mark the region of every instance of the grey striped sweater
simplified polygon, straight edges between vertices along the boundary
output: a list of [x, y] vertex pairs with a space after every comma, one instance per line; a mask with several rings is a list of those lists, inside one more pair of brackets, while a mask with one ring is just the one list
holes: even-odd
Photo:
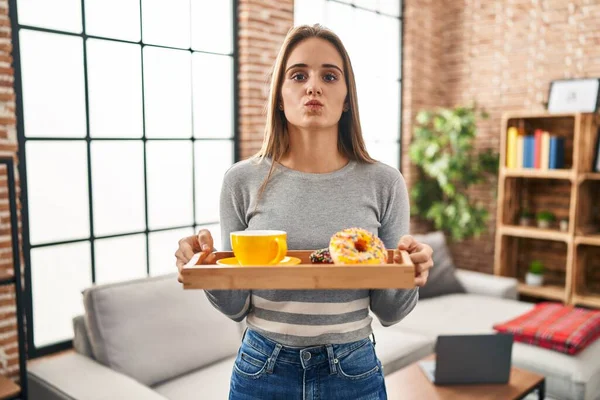
[[[409, 200], [405, 182], [399, 171], [382, 163], [370, 164], [351, 161], [340, 170], [325, 174], [305, 173], [289, 169], [278, 164], [257, 208], [255, 207], [259, 189], [269, 170], [269, 159], [259, 164], [254, 160], [245, 160], [234, 165], [225, 173], [220, 200], [221, 231], [224, 250], [231, 250], [229, 233], [236, 230], [255, 229], [273, 229], [286, 231], [288, 235], [288, 248], [305, 250], [326, 248], [333, 233], [345, 228], [360, 227], [380, 236], [387, 248], [395, 248], [401, 236], [409, 231]], [[344, 343], [362, 339], [370, 336], [372, 319], [369, 309], [385, 327], [397, 323], [413, 309], [418, 299], [418, 289], [406, 290], [216, 290], [206, 291], [207, 297], [218, 310], [236, 322], [245, 319], [249, 327], [268, 337], [285, 345], [300, 347], [331, 343]]]

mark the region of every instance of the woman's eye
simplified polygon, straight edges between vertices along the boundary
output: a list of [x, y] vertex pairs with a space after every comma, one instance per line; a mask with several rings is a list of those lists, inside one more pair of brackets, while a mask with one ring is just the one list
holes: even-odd
[[292, 80], [300, 81], [305, 79], [305, 75], [302, 73], [297, 73], [292, 76]]
[[328, 82], [332, 82], [336, 80], [337, 80], [337, 76], [335, 74], [329, 73], [324, 76], [324, 80]]

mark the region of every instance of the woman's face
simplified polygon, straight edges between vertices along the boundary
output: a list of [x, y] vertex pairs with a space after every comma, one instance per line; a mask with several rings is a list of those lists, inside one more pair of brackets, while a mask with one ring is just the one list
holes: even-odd
[[344, 74], [343, 60], [335, 47], [326, 40], [318, 38], [310, 38], [299, 43], [290, 54], [287, 61], [281, 91], [282, 106], [288, 123], [300, 128], [311, 129], [322, 129], [337, 126], [345, 106], [347, 91]]

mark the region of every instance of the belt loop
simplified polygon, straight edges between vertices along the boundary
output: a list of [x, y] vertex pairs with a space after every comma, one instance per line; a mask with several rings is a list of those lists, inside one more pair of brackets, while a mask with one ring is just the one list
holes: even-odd
[[373, 346], [377, 345], [376, 344], [376, 340], [375, 337], [374, 332], [372, 332], [373, 342]]
[[243, 334], [242, 339], [241, 341], [243, 342], [245, 338], [246, 334], [248, 330], [248, 328], [247, 326], [244, 330]]
[[273, 372], [274, 366], [277, 359], [279, 353], [282, 347], [282, 345], [278, 343], [277, 343], [271, 355], [268, 360], [266, 372], [270, 374], [271, 373]]
[[336, 359], [334, 354], [332, 345], [326, 345], [326, 351], [327, 349], [329, 363], [330, 369], [330, 375], [336, 374], [337, 372], [336, 367], [337, 359]]

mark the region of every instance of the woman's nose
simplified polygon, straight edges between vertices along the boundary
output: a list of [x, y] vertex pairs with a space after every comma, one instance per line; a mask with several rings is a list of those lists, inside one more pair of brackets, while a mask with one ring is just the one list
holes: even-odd
[[307, 94], [309, 95], [313, 95], [317, 94], [320, 95], [322, 94], [322, 90], [321, 87], [313, 82], [309, 81], [307, 87]]

